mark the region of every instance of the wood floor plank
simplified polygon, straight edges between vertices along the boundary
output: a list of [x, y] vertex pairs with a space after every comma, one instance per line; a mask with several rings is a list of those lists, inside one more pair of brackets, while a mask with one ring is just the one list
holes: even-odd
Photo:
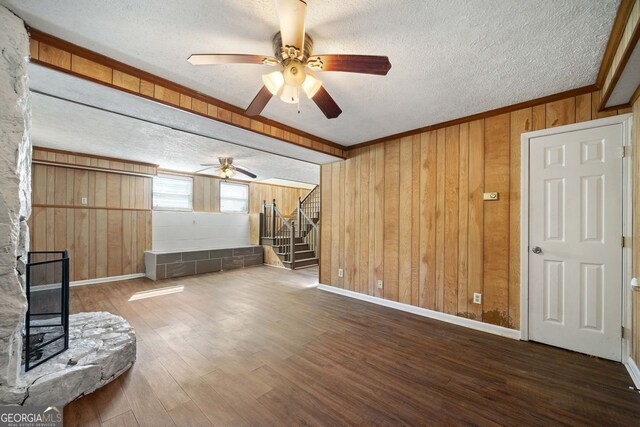
[[122, 388], [120, 378], [116, 378], [116, 379], [95, 392], [94, 395], [97, 409], [98, 409], [101, 421], [104, 422], [119, 415], [121, 415], [131, 410], [131, 408]]
[[147, 380], [165, 409], [169, 411], [184, 403], [188, 402], [190, 399], [169, 373], [165, 369], [158, 359], [153, 361], [146, 361], [140, 364], [141, 372]]
[[[319, 425], [634, 425], [640, 417], [640, 395], [629, 390], [631, 381], [623, 365], [535, 343], [518, 341], [477, 331], [314, 289], [318, 268], [291, 271], [262, 267], [183, 278], [158, 283], [143, 279], [72, 288], [71, 305], [74, 310], [114, 310], [135, 325], [139, 339], [137, 362], [129, 372], [104, 388], [67, 405], [65, 409], [66, 425], [172, 425]], [[183, 292], [135, 301], [127, 301], [133, 293], [168, 286], [183, 285]], [[470, 175], [474, 156], [477, 130], [469, 129]]]
[[214, 425], [211, 422], [198, 407], [193, 401], [190, 400], [169, 411], [169, 413], [175, 423], [179, 427], [183, 426], [186, 427], [209, 427]]
[[132, 411], [128, 411], [111, 419], [107, 421], [102, 423], [102, 427], [139, 427], [137, 420]]
[[150, 385], [135, 364], [131, 369], [122, 376], [122, 383], [125, 394], [135, 416], [140, 426], [158, 427], [161, 426], [173, 426], [175, 425], [171, 419]]
[[207, 375], [203, 379], [233, 408], [246, 420], [249, 425], [266, 424], [273, 425], [277, 425], [278, 421], [269, 410], [257, 401], [257, 399], [271, 388], [263, 384], [259, 387], [255, 386], [261, 382], [255, 382], [247, 381], [247, 377], [242, 378], [242, 375], [229, 375], [221, 371], [217, 371]]
[[64, 425], [72, 427], [89, 427], [100, 426], [101, 424], [95, 399], [93, 395], [90, 394], [80, 399], [76, 400], [65, 406], [63, 414], [64, 418]]

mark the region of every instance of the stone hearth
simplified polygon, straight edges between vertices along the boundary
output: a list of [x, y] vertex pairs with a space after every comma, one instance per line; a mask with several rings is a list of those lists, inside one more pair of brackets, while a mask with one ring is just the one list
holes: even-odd
[[29, 133], [31, 118], [31, 108], [27, 80], [27, 63], [29, 56], [29, 39], [24, 22], [4, 7], [0, 6], [0, 132], [0, 363], [0, 404], [33, 405], [63, 405], [106, 384], [128, 369], [136, 359], [136, 341], [133, 329], [125, 319], [105, 312], [76, 314], [69, 317], [69, 349], [26, 373], [21, 370], [22, 354], [22, 335], [27, 305], [24, 280], [25, 261], [29, 248], [29, 233], [27, 221], [31, 213], [31, 143]]
[[133, 329], [126, 320], [121, 317], [105, 312], [70, 314], [69, 339], [69, 349], [57, 356], [21, 376], [16, 387], [0, 387], [0, 403], [22, 405], [51, 405], [62, 406], [105, 385], [127, 370], [134, 363], [136, 356], [136, 338]]

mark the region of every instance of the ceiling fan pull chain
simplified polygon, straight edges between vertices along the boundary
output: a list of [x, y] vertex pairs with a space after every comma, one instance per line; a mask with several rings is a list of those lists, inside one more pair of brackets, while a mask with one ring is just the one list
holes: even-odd
[[297, 102], [298, 108], [298, 114], [302, 113], [301, 112], [300, 103], [300, 87], [298, 87], [297, 90], [298, 104]]

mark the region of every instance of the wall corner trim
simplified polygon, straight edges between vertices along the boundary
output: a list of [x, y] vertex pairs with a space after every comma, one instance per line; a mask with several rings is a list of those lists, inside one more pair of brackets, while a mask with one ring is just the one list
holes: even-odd
[[111, 282], [128, 280], [133, 279], [146, 277], [145, 273], [135, 273], [137, 274], [132, 274], [116, 276], [105, 277], [92, 279], [82, 280], [70, 282], [70, 287], [89, 285], [99, 284]]
[[507, 328], [457, 316], [393, 301], [377, 297], [367, 295], [323, 284], [319, 284], [318, 289], [329, 292], [391, 308], [456, 325], [513, 339], [520, 340], [521, 335], [520, 331]]
[[630, 356], [625, 364], [624, 362], [625, 366], [636, 388], [636, 389], [640, 389], [640, 370], [633, 359]]

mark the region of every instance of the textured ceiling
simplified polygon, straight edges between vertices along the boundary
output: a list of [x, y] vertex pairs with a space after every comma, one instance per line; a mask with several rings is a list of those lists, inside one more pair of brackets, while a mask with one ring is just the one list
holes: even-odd
[[[217, 157], [233, 157], [235, 162], [258, 175], [257, 181], [273, 178], [278, 178], [315, 184], [319, 184], [319, 166], [204, 137], [191, 134], [132, 118], [62, 100], [45, 95], [34, 93], [32, 97], [33, 122], [31, 132], [33, 145], [158, 164], [163, 168], [182, 171], [192, 172], [202, 169], [201, 163], [217, 163]], [[243, 175], [238, 174], [237, 179], [246, 179]], [[211, 170], [203, 173], [215, 173]]]
[[161, 168], [192, 172], [201, 169], [200, 164], [216, 162], [217, 157], [234, 157], [235, 161], [258, 175], [257, 180], [276, 178], [315, 184], [319, 183], [319, 164], [336, 161], [337, 158], [211, 120], [168, 106], [131, 95], [39, 66], [31, 64], [29, 69], [33, 116], [31, 134], [34, 145], [158, 164]]
[[[104, 110], [150, 122], [172, 129], [242, 146], [256, 149], [262, 152], [271, 153], [311, 163], [320, 164], [335, 162], [338, 158], [324, 153], [315, 151], [220, 122], [212, 120], [165, 105], [116, 90], [31, 63], [28, 68], [29, 86], [32, 92], [41, 93]], [[88, 139], [85, 143], [84, 150], [98, 149]], [[115, 151], [104, 155], [118, 157], [120, 151]], [[125, 152], [128, 147], [119, 147]]]
[[[318, 73], [328, 90], [345, 112], [337, 119], [328, 121], [309, 100], [302, 101], [302, 113], [297, 115], [295, 106], [272, 99], [264, 112], [265, 116], [322, 137], [347, 145], [496, 108], [594, 83], [619, 1], [615, 0], [396, 0], [308, 0], [307, 32], [314, 38], [314, 53], [388, 54], [393, 67], [387, 77], [334, 73]], [[174, 2], [155, 0], [53, 0], [45, 1], [0, 0], [33, 27], [239, 106], [246, 107], [261, 87], [260, 76], [272, 68], [252, 65], [192, 66], [185, 61], [190, 53], [244, 53], [271, 54], [271, 38], [278, 28], [272, 0], [183, 0]]]

